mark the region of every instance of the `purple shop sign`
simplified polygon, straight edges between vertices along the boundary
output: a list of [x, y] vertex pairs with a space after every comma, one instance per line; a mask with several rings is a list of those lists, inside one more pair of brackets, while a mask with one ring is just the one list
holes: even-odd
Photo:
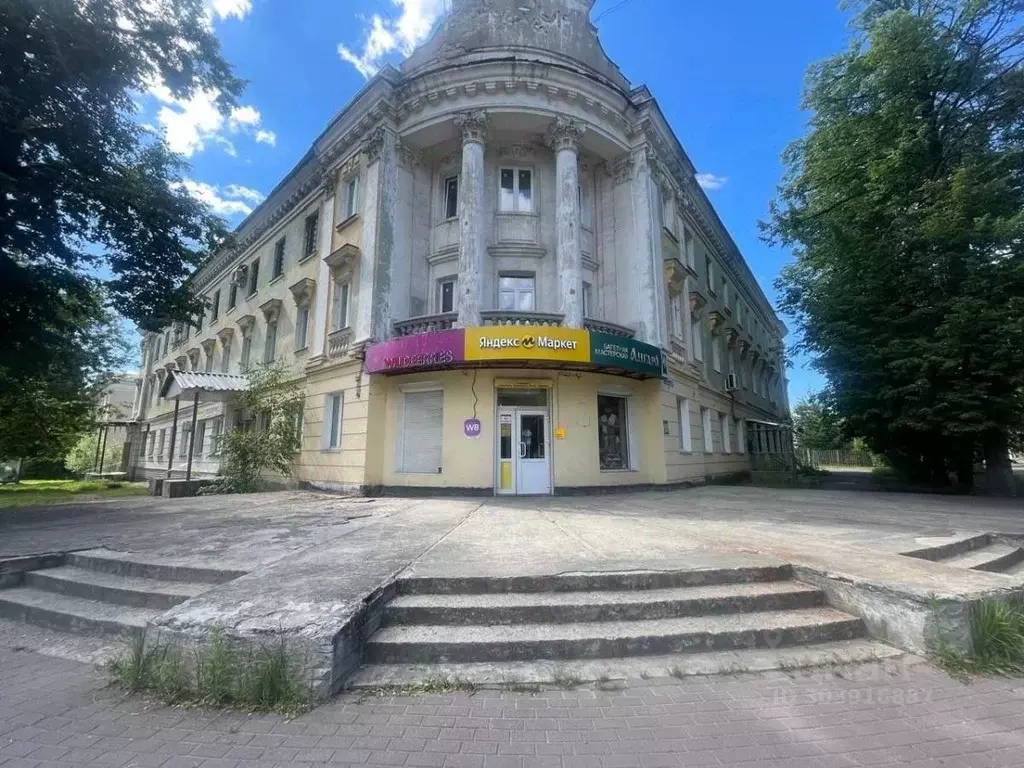
[[443, 331], [413, 335], [399, 338], [369, 346], [366, 351], [366, 369], [368, 373], [381, 373], [404, 372], [445, 366], [464, 361], [465, 357], [464, 329], [452, 329]]
[[475, 418], [471, 418], [464, 421], [464, 433], [467, 438], [475, 439], [481, 435], [482, 427], [480, 420]]

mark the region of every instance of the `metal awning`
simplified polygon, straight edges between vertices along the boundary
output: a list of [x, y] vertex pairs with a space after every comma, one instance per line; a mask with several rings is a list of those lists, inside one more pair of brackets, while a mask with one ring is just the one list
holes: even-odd
[[773, 422], [758, 419], [746, 418], [745, 422], [773, 428], [790, 429], [788, 430], [794, 429], [792, 425], [783, 423]]
[[213, 373], [189, 371], [171, 370], [165, 378], [160, 389], [160, 396], [164, 398], [171, 398], [192, 396], [200, 392], [217, 396], [225, 396], [248, 389], [249, 383], [247, 375], [241, 374]]

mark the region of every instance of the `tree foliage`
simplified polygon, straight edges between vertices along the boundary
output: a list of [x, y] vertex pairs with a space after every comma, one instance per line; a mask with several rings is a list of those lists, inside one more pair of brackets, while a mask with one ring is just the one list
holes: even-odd
[[778, 279], [783, 308], [798, 317], [803, 346], [828, 378], [835, 405], [850, 431], [911, 475], [941, 479], [952, 469], [969, 482], [975, 455], [985, 455], [993, 489], [1008, 490], [1007, 440], [1024, 422], [1024, 244], [1024, 3], [1019, 0], [858, 0], [854, 39], [848, 51], [819, 63], [809, 72], [804, 105], [812, 114], [809, 134], [789, 147], [784, 156], [787, 172], [765, 229], [770, 239], [793, 248], [797, 258]]
[[237, 406], [246, 419], [240, 428], [226, 430], [220, 439], [221, 469], [222, 476], [209, 488], [212, 493], [242, 493], [260, 490], [266, 473], [273, 471], [288, 478], [292, 473], [292, 466], [296, 453], [300, 450], [301, 422], [304, 410], [304, 395], [292, 379], [292, 375], [281, 363], [251, 367], [248, 371], [249, 386], [237, 396]]
[[838, 450], [846, 448], [852, 443], [845, 433], [843, 422], [826, 392], [810, 394], [793, 408], [793, 420], [798, 446], [803, 449], [818, 450]]

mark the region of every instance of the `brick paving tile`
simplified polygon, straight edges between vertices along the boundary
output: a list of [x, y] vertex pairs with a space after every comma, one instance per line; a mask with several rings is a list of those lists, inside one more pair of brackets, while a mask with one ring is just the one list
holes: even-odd
[[1024, 685], [1019, 680], [983, 679], [964, 684], [925, 664], [895, 661], [829, 671], [724, 677], [633, 681], [620, 690], [543, 691], [534, 695], [495, 691], [415, 696], [341, 696], [300, 718], [172, 709], [141, 699], [126, 699], [106, 685], [102, 673], [88, 665], [0, 648], [0, 768], [115, 765], [137, 768], [269, 768], [273, 766], [420, 766], [424, 768], [570, 768], [670, 768], [674, 766], [729, 766], [757, 768], [833, 768], [899, 765], [920, 768], [1018, 768], [1024, 749]]

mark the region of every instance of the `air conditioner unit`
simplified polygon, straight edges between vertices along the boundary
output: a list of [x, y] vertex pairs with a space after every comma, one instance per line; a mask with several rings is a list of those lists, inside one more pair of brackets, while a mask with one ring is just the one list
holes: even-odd
[[733, 373], [726, 374], [725, 383], [725, 387], [726, 391], [734, 391], [739, 389], [739, 385], [738, 378], [737, 374]]
[[242, 265], [237, 267], [236, 267], [232, 274], [232, 282], [236, 285], [242, 286], [246, 283], [248, 272], [248, 265]]

